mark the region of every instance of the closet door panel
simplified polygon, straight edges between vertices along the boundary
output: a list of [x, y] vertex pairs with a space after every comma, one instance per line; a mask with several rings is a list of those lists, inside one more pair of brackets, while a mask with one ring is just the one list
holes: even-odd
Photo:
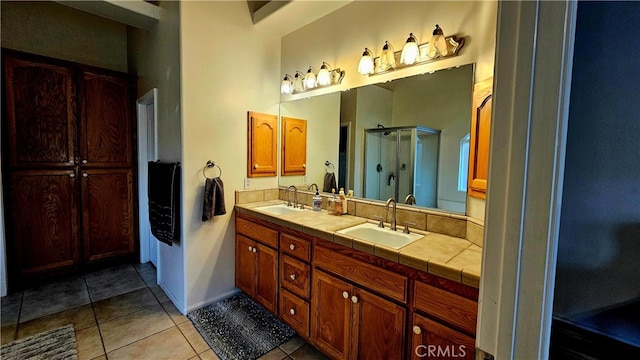
[[31, 167], [74, 166], [74, 144], [76, 123], [74, 109], [74, 80], [73, 69], [34, 61], [18, 59], [7, 56], [4, 60], [5, 72], [5, 83], [6, 119], [5, 128], [7, 132], [9, 164], [13, 167]]
[[80, 148], [81, 152], [80, 159], [83, 166], [100, 167], [128, 167], [132, 165], [132, 135], [133, 127], [130, 103], [129, 85], [127, 79], [85, 71], [82, 75], [81, 87], [82, 91], [81, 100], [81, 111], [82, 115], [80, 141]]
[[80, 259], [78, 228], [77, 179], [73, 170], [40, 170], [36, 171], [13, 171], [9, 178], [9, 189], [8, 204], [6, 212], [8, 242], [13, 250], [13, 268], [19, 277], [26, 276], [40, 272], [69, 266], [77, 264]]
[[106, 258], [134, 254], [135, 250], [135, 216], [133, 208], [133, 175], [130, 169], [91, 169], [82, 171], [83, 223], [83, 236], [84, 262], [90, 262]]

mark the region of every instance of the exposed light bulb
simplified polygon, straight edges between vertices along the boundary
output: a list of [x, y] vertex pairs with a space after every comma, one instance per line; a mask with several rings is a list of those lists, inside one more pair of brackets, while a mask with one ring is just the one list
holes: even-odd
[[433, 34], [429, 42], [428, 51], [428, 56], [432, 59], [443, 56], [446, 56], [448, 52], [446, 41], [446, 39], [441, 28], [436, 24], [434, 29]]
[[367, 48], [366, 47], [363, 53], [358, 66], [358, 72], [363, 75], [369, 75], [374, 73], [374, 64], [373, 57], [371, 51]]
[[293, 90], [297, 92], [300, 92], [304, 90], [304, 86], [303, 81], [304, 76], [298, 71], [296, 71], [296, 73], [294, 76], [293, 83], [292, 81]]
[[328, 68], [330, 67], [327, 63], [323, 62], [323, 64], [320, 69], [317, 75], [317, 85], [322, 86], [330, 85], [331, 83], [331, 76]]
[[411, 65], [417, 61], [419, 57], [419, 51], [417, 38], [415, 37], [413, 33], [410, 33], [409, 37], [406, 42], [403, 48], [400, 61], [402, 64]]

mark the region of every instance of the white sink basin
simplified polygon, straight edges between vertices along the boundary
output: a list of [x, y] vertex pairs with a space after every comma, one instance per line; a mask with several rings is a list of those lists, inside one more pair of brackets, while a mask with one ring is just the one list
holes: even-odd
[[270, 205], [258, 207], [255, 209], [258, 210], [262, 211], [275, 215], [283, 215], [293, 213], [297, 213], [305, 211], [304, 209], [300, 209], [286, 206], [286, 204], [276, 204], [274, 205]]
[[377, 244], [383, 245], [394, 249], [398, 249], [407, 245], [418, 239], [424, 236], [416, 233], [406, 234], [401, 231], [394, 231], [388, 228], [379, 228], [376, 224], [368, 223], [364, 223], [358, 225], [337, 231], [337, 233], [368, 241]]

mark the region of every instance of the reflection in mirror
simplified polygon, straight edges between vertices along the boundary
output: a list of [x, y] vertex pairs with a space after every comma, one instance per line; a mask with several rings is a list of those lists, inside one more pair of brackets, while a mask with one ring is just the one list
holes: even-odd
[[337, 186], [353, 190], [355, 196], [378, 200], [394, 197], [400, 203], [411, 202], [415, 196], [416, 206], [441, 209], [448, 212], [464, 213], [466, 205], [466, 182], [468, 158], [468, 137], [470, 126], [474, 65], [463, 66], [352, 89], [347, 91], [280, 103], [280, 116], [308, 118], [307, 177], [280, 177], [280, 186], [319, 184], [321, 190], [326, 171], [325, 160], [335, 164]]

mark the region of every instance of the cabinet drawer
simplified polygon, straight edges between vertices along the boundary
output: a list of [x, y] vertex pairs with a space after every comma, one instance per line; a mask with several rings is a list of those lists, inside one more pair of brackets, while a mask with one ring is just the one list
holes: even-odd
[[416, 281], [414, 287], [414, 299], [413, 304], [415, 308], [436, 317], [445, 322], [455, 326], [465, 331], [470, 334], [476, 334], [476, 324], [477, 320], [478, 304], [474, 301], [418, 281]]
[[311, 245], [309, 241], [295, 237], [291, 235], [287, 234], [280, 234], [280, 248], [281, 252], [286, 253], [301, 260], [309, 262], [311, 259]]
[[280, 294], [280, 315], [282, 319], [300, 334], [306, 337], [309, 337], [309, 303], [301, 299], [284, 289], [281, 289]]
[[307, 299], [309, 298], [310, 284], [310, 266], [307, 264], [293, 258], [287, 255], [282, 255], [280, 259], [280, 284], [295, 294]]
[[260, 242], [266, 245], [277, 249], [278, 245], [278, 233], [277, 231], [241, 218], [236, 218], [236, 232], [244, 235], [252, 239]]
[[392, 298], [407, 303], [407, 298], [408, 278], [385, 269], [360, 261], [326, 248], [316, 246], [314, 250], [314, 266], [319, 267], [344, 277], [360, 285]]

